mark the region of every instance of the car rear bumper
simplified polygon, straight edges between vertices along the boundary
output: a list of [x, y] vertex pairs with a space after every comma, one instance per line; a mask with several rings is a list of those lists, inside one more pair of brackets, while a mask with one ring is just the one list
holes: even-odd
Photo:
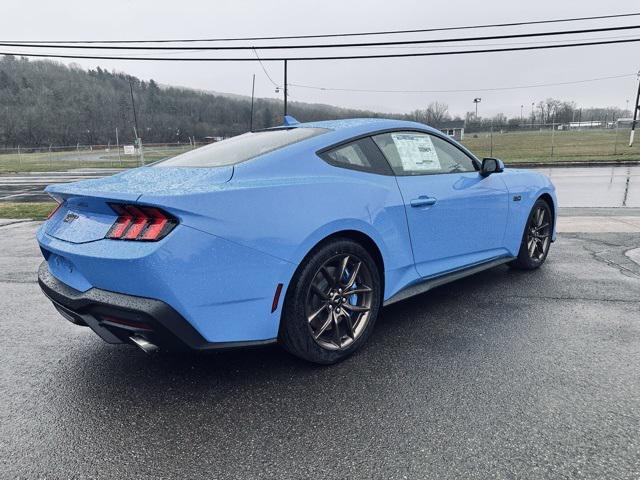
[[46, 260], [39, 266], [38, 281], [44, 293], [52, 302], [58, 311], [68, 320], [77, 325], [88, 326], [105, 341], [109, 343], [135, 343], [131, 338], [142, 339], [164, 350], [179, 351], [225, 349], [267, 345], [275, 343], [277, 339], [241, 342], [208, 342], [194, 327], [169, 305], [158, 300], [112, 292], [94, 287], [84, 292], [78, 291], [59, 280], [50, 272]]

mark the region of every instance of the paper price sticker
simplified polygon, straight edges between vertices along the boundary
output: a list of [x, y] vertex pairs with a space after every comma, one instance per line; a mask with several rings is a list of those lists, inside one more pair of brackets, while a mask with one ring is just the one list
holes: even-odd
[[404, 170], [423, 171], [436, 171], [442, 168], [432, 141], [430, 136], [422, 134], [404, 133], [392, 133], [391, 136], [397, 149]]

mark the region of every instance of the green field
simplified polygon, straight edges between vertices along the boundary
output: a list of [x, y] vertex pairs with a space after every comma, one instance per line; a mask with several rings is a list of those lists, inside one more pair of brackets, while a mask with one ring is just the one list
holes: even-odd
[[[53, 148], [51, 152], [47, 150], [34, 152], [28, 150], [19, 152], [17, 150], [5, 151], [0, 150], [0, 173], [25, 172], [37, 171], [41, 172], [52, 171], [65, 171], [80, 168], [131, 168], [139, 165], [139, 159], [137, 155], [123, 155], [122, 148], [119, 155], [116, 149], [73, 150], [57, 151]], [[177, 146], [155, 146], [145, 147], [144, 152], [145, 164], [176, 155], [187, 151], [192, 148], [188, 144]]]
[[37, 220], [45, 219], [55, 206], [55, 202], [38, 202], [28, 203], [6, 202], [0, 202], [0, 218], [19, 219], [23, 219], [27, 218]]
[[479, 157], [493, 156], [501, 159], [508, 163], [535, 162], [605, 161], [640, 160], [640, 141], [636, 142], [632, 148], [628, 147], [629, 129], [612, 130], [554, 131], [547, 130], [528, 132], [506, 132], [500, 134], [499, 130], [474, 134], [466, 134], [462, 143], [474, 152]]
[[[629, 135], [628, 129], [612, 130], [554, 131], [548, 130], [520, 132], [502, 132], [497, 129], [493, 132], [466, 133], [462, 143], [480, 157], [494, 156], [508, 163], [539, 162], [547, 163], [556, 162], [595, 161], [613, 162], [627, 160], [640, 160], [640, 137], [632, 149], [627, 146]], [[52, 151], [26, 152], [0, 150], [0, 173], [43, 171], [63, 171], [81, 168], [131, 168], [139, 165], [138, 156], [120, 154], [114, 149], [74, 150], [56, 151], [54, 146]], [[193, 148], [189, 144], [170, 146], [145, 146], [145, 164], [180, 154]]]

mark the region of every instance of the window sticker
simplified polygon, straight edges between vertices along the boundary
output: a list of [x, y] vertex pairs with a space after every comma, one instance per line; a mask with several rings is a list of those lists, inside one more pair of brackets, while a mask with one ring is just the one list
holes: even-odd
[[391, 135], [401, 160], [404, 171], [436, 171], [442, 168], [432, 141], [429, 135], [406, 133], [392, 133]]

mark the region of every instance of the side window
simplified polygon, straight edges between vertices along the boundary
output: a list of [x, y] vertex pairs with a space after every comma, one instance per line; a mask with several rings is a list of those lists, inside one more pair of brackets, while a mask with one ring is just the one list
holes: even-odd
[[419, 132], [393, 132], [373, 136], [374, 140], [389, 162], [396, 175], [419, 175], [473, 172], [476, 168], [472, 159], [461, 150], [445, 140], [435, 136]]
[[366, 137], [335, 148], [320, 154], [321, 158], [333, 166], [357, 170], [386, 175], [392, 175], [393, 173], [385, 159], [370, 137]]

